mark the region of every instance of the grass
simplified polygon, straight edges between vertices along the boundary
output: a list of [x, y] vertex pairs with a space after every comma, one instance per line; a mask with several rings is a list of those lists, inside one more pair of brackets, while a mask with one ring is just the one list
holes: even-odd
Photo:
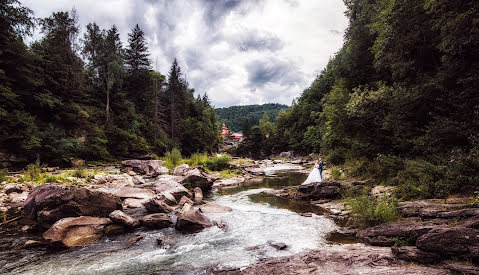
[[331, 171], [331, 176], [333, 180], [337, 180], [341, 179], [343, 174], [342, 174], [341, 170], [337, 169], [339, 168], [333, 167]]
[[376, 198], [366, 195], [355, 197], [350, 197], [346, 199], [346, 203], [351, 207], [352, 215], [352, 221], [354, 225], [363, 228], [373, 226], [384, 223], [396, 221], [399, 219], [398, 203], [396, 199], [392, 197], [386, 197]]
[[174, 149], [165, 153], [165, 155], [164, 159], [165, 165], [168, 169], [172, 169], [177, 166], [183, 163], [184, 163], [181, 153], [178, 149], [174, 148]]
[[6, 181], [8, 177], [8, 170], [6, 169], [0, 169], [0, 182]]
[[95, 175], [100, 173], [98, 170], [81, 168], [77, 168], [73, 170], [66, 170], [56, 174], [52, 174], [42, 171], [41, 167], [32, 163], [31, 165], [28, 165], [22, 176], [17, 180], [12, 182], [15, 183], [31, 182], [35, 185], [41, 185], [47, 183], [74, 184], [76, 184], [80, 182], [84, 182], [88, 183]]
[[190, 158], [183, 160], [190, 166], [197, 166], [201, 165], [201, 166], [205, 165], [208, 160], [209, 159], [207, 154], [205, 153], [195, 153], [190, 156]]
[[229, 155], [223, 154], [225, 155], [216, 156], [206, 161], [205, 166], [208, 170], [215, 171], [221, 171], [229, 168], [231, 163], [232, 159]]
[[219, 174], [220, 174], [222, 178], [232, 178], [236, 176], [241, 174], [241, 171], [228, 169], [226, 169], [219, 172]]

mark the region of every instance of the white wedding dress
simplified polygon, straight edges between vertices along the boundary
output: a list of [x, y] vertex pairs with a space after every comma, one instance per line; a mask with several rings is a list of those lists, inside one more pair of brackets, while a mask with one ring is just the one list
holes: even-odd
[[303, 185], [311, 183], [320, 182], [322, 181], [322, 178], [317, 165], [315, 165], [313, 169], [310, 173], [308, 177], [302, 184]]

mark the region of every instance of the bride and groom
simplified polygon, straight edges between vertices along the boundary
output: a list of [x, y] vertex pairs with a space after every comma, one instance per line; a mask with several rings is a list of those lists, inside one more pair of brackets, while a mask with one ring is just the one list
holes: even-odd
[[302, 184], [303, 185], [311, 183], [320, 182], [322, 181], [322, 173], [323, 167], [324, 165], [321, 157], [316, 160], [313, 170], [310, 173], [308, 177]]

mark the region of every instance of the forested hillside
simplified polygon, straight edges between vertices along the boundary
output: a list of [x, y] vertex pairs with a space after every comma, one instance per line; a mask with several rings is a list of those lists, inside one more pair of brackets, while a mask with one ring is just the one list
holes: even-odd
[[280, 113], [275, 126], [269, 134], [261, 133], [261, 129], [252, 129], [248, 142], [241, 150], [245, 153], [269, 155], [273, 152], [292, 150], [299, 154], [320, 153], [327, 156], [327, 162], [340, 164], [346, 163], [352, 175], [373, 175], [381, 182], [400, 185], [403, 193], [413, 197], [430, 197], [479, 188], [479, 82], [479, 1], [415, 0], [346, 0], [348, 23], [344, 45], [291, 108]]
[[[128, 35], [128, 45], [122, 45], [118, 30], [114, 25], [106, 31], [93, 22], [87, 25], [83, 37], [79, 37], [78, 16], [74, 9], [70, 12], [56, 12], [46, 18], [36, 19], [31, 11], [15, 0], [0, 0], [0, 155], [3, 160], [19, 160], [24, 163], [35, 161], [60, 164], [71, 157], [77, 157], [89, 160], [108, 160], [114, 158], [140, 156], [148, 154], [162, 156], [166, 150], [177, 147], [186, 155], [195, 152], [210, 152], [216, 149], [218, 132], [215, 119], [215, 113], [206, 95], [194, 98], [195, 90], [188, 85], [175, 59], [166, 77], [152, 68], [143, 31], [136, 25]], [[44, 37], [27, 46], [22, 40], [35, 28], [39, 28]]]
[[234, 106], [223, 108], [217, 108], [216, 111], [218, 118], [217, 119], [220, 123], [225, 122], [228, 128], [232, 131], [237, 132], [242, 131], [243, 125], [247, 119], [250, 125], [259, 125], [259, 120], [263, 117], [263, 113], [266, 113], [270, 119], [274, 122], [280, 110], [284, 110], [289, 107], [286, 105], [271, 103], [268, 104], [258, 105], [252, 105]]

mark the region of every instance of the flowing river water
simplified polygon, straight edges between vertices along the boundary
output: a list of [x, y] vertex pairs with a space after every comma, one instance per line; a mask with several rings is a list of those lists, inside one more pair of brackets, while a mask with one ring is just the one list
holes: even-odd
[[[160, 230], [147, 230], [141, 229], [125, 235], [104, 238], [98, 243], [80, 248], [74, 248], [58, 252], [34, 251], [19, 252], [15, 257], [10, 256], [6, 262], [0, 254], [1, 271], [15, 274], [152, 274], [164, 272], [182, 274], [203, 274], [214, 268], [241, 268], [255, 263], [262, 258], [286, 256], [312, 249], [318, 249], [327, 242], [326, 238], [329, 233], [337, 228], [334, 222], [323, 215], [326, 211], [320, 208], [267, 195], [263, 191], [298, 185], [306, 178], [305, 174], [286, 166], [268, 170], [266, 175], [262, 180], [248, 183], [239, 187], [220, 189], [213, 192], [206, 200], [222, 205], [231, 207], [233, 211], [225, 213], [205, 214], [210, 218], [227, 225], [226, 231], [215, 226], [195, 234], [180, 234], [172, 228]], [[145, 238], [133, 245], [128, 245], [126, 239], [137, 234], [145, 234]], [[160, 247], [156, 240], [161, 237], [169, 239], [173, 245]], [[281, 242], [289, 246], [284, 250], [278, 250], [267, 243]], [[307, 215], [301, 213], [312, 213]]]

